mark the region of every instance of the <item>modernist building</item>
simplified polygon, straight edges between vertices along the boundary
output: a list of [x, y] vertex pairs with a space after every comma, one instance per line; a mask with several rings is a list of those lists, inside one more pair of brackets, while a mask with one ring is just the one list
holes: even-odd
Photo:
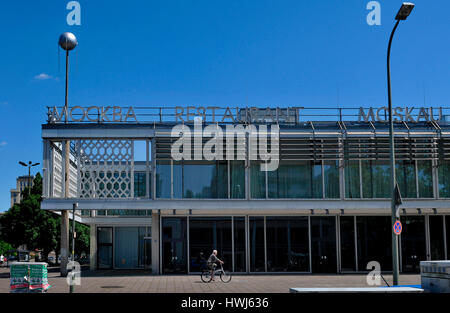
[[11, 206], [12, 207], [15, 203], [20, 203], [21, 199], [21, 195], [24, 189], [30, 186], [32, 187], [33, 185], [34, 176], [32, 174], [31, 176], [25, 175], [26, 176], [21, 176], [17, 177], [16, 182], [16, 188], [10, 190]]
[[[42, 210], [71, 210], [74, 202], [78, 203], [82, 222], [91, 225], [91, 268], [97, 269], [150, 268], [155, 273], [195, 273], [200, 271], [202, 254], [207, 257], [213, 249], [219, 250], [219, 256], [233, 272], [254, 273], [337, 273], [366, 271], [367, 262], [378, 261], [383, 271], [392, 270], [389, 171], [389, 143], [385, 109], [307, 109], [303, 108], [265, 109], [200, 107], [168, 108], [72, 107], [66, 112], [61, 108], [48, 108], [48, 121], [42, 125], [44, 196]], [[395, 108], [396, 174], [403, 201], [399, 211], [404, 229], [399, 239], [400, 271], [418, 273], [420, 260], [448, 259], [450, 251], [450, 124], [445, 121], [445, 109], [419, 108]], [[235, 138], [229, 146], [223, 145], [224, 156], [228, 147], [234, 147], [233, 159], [174, 160], [171, 147], [178, 138], [171, 137], [173, 126], [183, 124], [194, 130], [193, 121], [202, 121], [201, 133], [208, 124], [225, 129], [226, 125], [269, 125], [269, 130], [279, 126], [279, 167], [273, 171], [262, 171], [260, 165], [265, 162], [251, 155], [251, 145], [275, 147], [274, 142], [254, 141], [247, 134], [241, 142]], [[65, 156], [65, 140], [70, 140], [69, 198], [64, 198]], [[64, 124], [64, 114], [68, 114], [68, 122]], [[207, 142], [209, 138], [204, 136], [201, 142]]]

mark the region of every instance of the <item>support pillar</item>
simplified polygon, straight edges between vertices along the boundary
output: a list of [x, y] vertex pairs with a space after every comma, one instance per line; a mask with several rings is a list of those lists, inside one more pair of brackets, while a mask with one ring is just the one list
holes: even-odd
[[65, 211], [61, 211], [61, 238], [60, 236], [61, 244], [60, 242], [61, 246], [60, 254], [61, 258], [60, 269], [60, 273], [63, 277], [67, 276], [68, 271], [67, 270], [68, 259], [69, 249], [69, 214], [68, 210], [63, 210]]
[[159, 259], [160, 255], [159, 251], [160, 247], [160, 231], [159, 227], [160, 223], [160, 218], [159, 214], [155, 213], [154, 214], [152, 210], [152, 221], [151, 232], [152, 242], [151, 246], [152, 264], [152, 274], [159, 274], [160, 272], [160, 261]]
[[90, 225], [90, 270], [96, 270], [97, 256], [97, 238], [96, 225]]

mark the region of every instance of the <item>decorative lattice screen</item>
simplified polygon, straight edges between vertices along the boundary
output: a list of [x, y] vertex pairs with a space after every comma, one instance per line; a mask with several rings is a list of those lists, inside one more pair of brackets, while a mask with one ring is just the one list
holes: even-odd
[[80, 167], [79, 172], [79, 185], [78, 192], [80, 198], [128, 198], [133, 196], [133, 180], [134, 174], [133, 153], [133, 140], [108, 140], [80, 140], [77, 147]]

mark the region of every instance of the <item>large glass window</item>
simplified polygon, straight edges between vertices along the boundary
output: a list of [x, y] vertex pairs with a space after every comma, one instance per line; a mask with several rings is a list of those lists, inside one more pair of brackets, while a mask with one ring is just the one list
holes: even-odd
[[190, 272], [200, 272], [205, 268], [204, 260], [210, 256], [213, 250], [218, 250], [218, 258], [225, 262], [225, 268], [231, 271], [232, 269], [232, 241], [231, 218], [227, 217], [223, 218], [207, 217], [193, 217], [189, 219], [189, 248], [191, 261], [190, 262]]
[[275, 171], [268, 172], [269, 198], [322, 198], [322, 167], [321, 162], [305, 161], [281, 161], [277, 170]]
[[146, 195], [146, 173], [144, 172], [135, 172], [134, 175], [134, 197], [145, 197]]
[[429, 226], [430, 238], [431, 260], [444, 260], [445, 258], [444, 230], [444, 216], [429, 216]]
[[440, 164], [438, 172], [439, 188], [439, 196], [442, 198], [450, 198], [450, 160], [440, 160]]
[[250, 272], [261, 272], [265, 271], [265, 264], [264, 241], [264, 217], [249, 217], [249, 224], [250, 232], [249, 236], [250, 246]]
[[317, 273], [336, 273], [337, 269], [336, 244], [336, 217], [332, 216], [333, 217], [320, 216], [322, 217], [311, 217], [311, 245], [312, 267], [312, 272]]
[[309, 245], [308, 222], [308, 217], [266, 217], [267, 256], [267, 270], [274, 272], [309, 272]]
[[235, 199], [240, 199], [245, 198], [245, 167], [243, 161], [230, 161], [230, 198]]
[[[398, 183], [401, 195], [404, 198], [417, 198], [416, 184], [415, 165], [415, 161], [407, 161], [404, 160], [396, 162], [396, 179]], [[388, 178], [391, 176], [389, 174]], [[388, 183], [389, 185], [389, 180]]]
[[156, 160], [156, 198], [171, 198], [171, 162], [164, 160]]
[[357, 241], [358, 263], [358, 271], [366, 271], [367, 264], [372, 261], [376, 261], [380, 263], [381, 271], [392, 270], [392, 242], [391, 233], [392, 235], [390, 216], [357, 216]]
[[402, 260], [402, 272], [411, 272], [418, 273], [420, 270], [420, 261], [426, 260], [425, 228], [425, 216], [401, 216], [402, 228], [401, 238]]
[[162, 256], [163, 258], [162, 263], [163, 273], [187, 273], [187, 221], [185, 217], [164, 217], [162, 220]]
[[183, 163], [183, 198], [228, 198], [228, 184], [227, 161], [208, 162], [200, 162], [191, 161]]
[[356, 271], [355, 256], [355, 233], [354, 216], [340, 216], [340, 235], [341, 257], [341, 271]]
[[432, 198], [433, 196], [433, 190], [432, 167], [432, 162], [428, 160], [418, 160], [417, 163], [417, 168], [418, 172], [417, 173], [418, 177], [419, 189], [419, 197], [422, 198]]
[[251, 194], [251, 198], [255, 199], [266, 198], [266, 181], [265, 176], [266, 172], [265, 171], [261, 171], [260, 166], [261, 162], [253, 161], [251, 162], [250, 171], [250, 176]]
[[[222, 199], [228, 198], [228, 175], [230, 172], [230, 198], [240, 199], [245, 198], [245, 170], [243, 161], [206, 161], [187, 161], [173, 162], [172, 171], [170, 162], [162, 161], [157, 161], [157, 172], [156, 170], [157, 187], [156, 198], [171, 198], [171, 177], [173, 177], [173, 198], [177, 199], [184, 198], [211, 199], [217, 198]], [[230, 168], [228, 171], [228, 164], [230, 164]]]
[[233, 217], [234, 231], [234, 272], [246, 272], [246, 264], [245, 260], [246, 250], [245, 227], [245, 217]]
[[345, 198], [361, 198], [360, 187], [361, 183], [360, 182], [360, 172], [359, 161], [355, 160], [345, 161]]
[[362, 176], [363, 198], [388, 198], [390, 195], [389, 178], [390, 180], [390, 166], [389, 161], [371, 160], [361, 160]]
[[340, 198], [339, 185], [339, 162], [336, 160], [328, 160], [324, 162], [324, 182], [325, 194], [325, 198]]

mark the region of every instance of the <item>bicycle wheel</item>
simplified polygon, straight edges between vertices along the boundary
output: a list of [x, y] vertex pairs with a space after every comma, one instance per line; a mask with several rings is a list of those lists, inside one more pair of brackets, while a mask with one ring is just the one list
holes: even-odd
[[209, 270], [204, 270], [201, 275], [201, 280], [206, 283], [208, 283], [212, 280], [211, 271]]
[[231, 274], [224, 271], [223, 270], [220, 274], [220, 278], [222, 282], [227, 283], [231, 281], [232, 276]]

